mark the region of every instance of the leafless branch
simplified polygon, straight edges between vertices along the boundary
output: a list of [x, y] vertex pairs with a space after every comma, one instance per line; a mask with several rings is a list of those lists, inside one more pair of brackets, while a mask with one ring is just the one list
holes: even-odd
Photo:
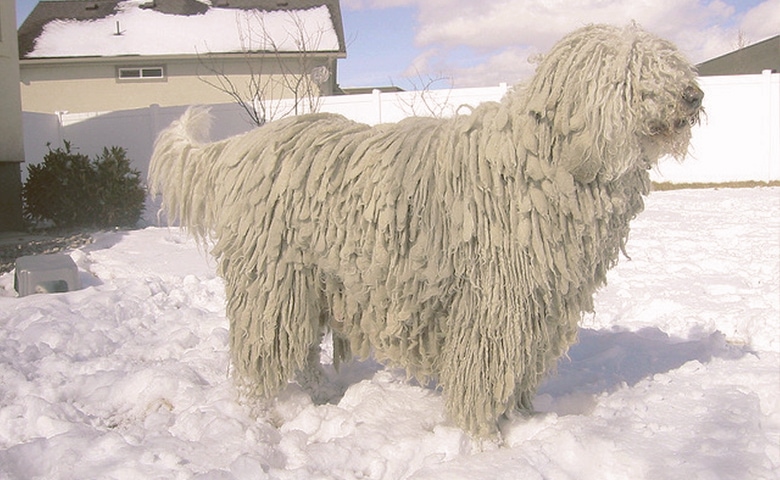
[[[397, 100], [402, 104], [401, 107], [407, 115], [423, 115], [438, 118], [442, 118], [452, 113], [449, 104], [449, 99], [452, 88], [452, 83], [451, 78], [441, 75], [436, 76], [426, 75], [422, 75], [418, 70], [416, 79], [409, 78], [408, 81], [412, 87], [409, 95], [405, 97], [400, 95]], [[447, 86], [444, 96], [434, 93], [438, 86], [443, 84]]]
[[236, 20], [241, 46], [242, 61], [248, 73], [248, 78], [238, 84], [237, 76], [231, 75], [220, 56], [209, 52], [198, 56], [200, 65], [205, 71], [205, 75], [198, 75], [201, 81], [229, 95], [243, 110], [251, 123], [258, 126], [278, 118], [293, 114], [317, 112], [320, 107], [323, 84], [329, 79], [330, 72], [314, 54], [321, 42], [325, 31], [307, 32], [303, 20], [296, 12], [289, 12], [291, 29], [288, 33], [297, 51], [294, 56], [284, 54], [282, 49], [270, 32], [260, 11], [244, 17], [237, 14]]

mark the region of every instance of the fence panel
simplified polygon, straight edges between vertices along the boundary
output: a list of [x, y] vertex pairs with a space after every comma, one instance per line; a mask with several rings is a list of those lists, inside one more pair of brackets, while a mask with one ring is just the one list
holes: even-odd
[[662, 161], [652, 173], [653, 180], [677, 183], [699, 182], [760, 181], [780, 180], [780, 75], [767, 71], [760, 75], [749, 75], [702, 77], [700, 82], [705, 93], [704, 101], [705, 113], [701, 124], [694, 129], [690, 153], [682, 163], [669, 158]]
[[[653, 180], [675, 182], [721, 182], [747, 180], [764, 181], [780, 180], [780, 74], [768, 72], [758, 75], [703, 77], [699, 80], [705, 93], [704, 103], [706, 112], [701, 125], [695, 127], [690, 154], [683, 163], [665, 158], [651, 174]], [[28, 164], [40, 162], [47, 151], [47, 144], [57, 147], [67, 140], [82, 153], [92, 156], [99, 154], [103, 146], [123, 146], [136, 167], [146, 175], [155, 137], [159, 132], [182, 114], [186, 107], [161, 107], [154, 105], [146, 108], [104, 113], [51, 115], [23, 112], [25, 154]], [[469, 112], [463, 105], [475, 106], [484, 101], [499, 101], [509, 88], [503, 84], [496, 87], [389, 93], [376, 92], [364, 95], [322, 97], [321, 111], [341, 114], [356, 121], [369, 124], [395, 122], [411, 115], [437, 115], [446, 116]], [[235, 103], [210, 106], [213, 116], [212, 139], [217, 140], [249, 130], [252, 126]]]

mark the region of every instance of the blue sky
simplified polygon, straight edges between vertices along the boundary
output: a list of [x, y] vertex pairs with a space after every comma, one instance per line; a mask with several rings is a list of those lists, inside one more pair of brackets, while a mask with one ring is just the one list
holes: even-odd
[[[699, 62], [780, 33], [780, 0], [659, 0], [652, 2], [639, 0], [439, 0], [341, 0], [348, 58], [339, 62], [338, 81], [343, 86], [367, 86], [396, 85], [406, 88], [424, 85], [433, 78], [438, 86], [489, 86], [504, 82], [512, 84], [531, 75], [534, 67], [528, 59], [544, 52], [558, 39], [568, 32], [585, 24], [604, 22], [622, 24], [635, 20], [645, 28], [675, 42], [692, 61]], [[19, 24], [29, 13], [38, 0], [16, 0]]]

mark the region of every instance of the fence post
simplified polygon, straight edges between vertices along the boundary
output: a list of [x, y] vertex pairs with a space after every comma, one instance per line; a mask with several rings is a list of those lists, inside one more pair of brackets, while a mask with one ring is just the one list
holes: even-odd
[[60, 148], [64, 147], [64, 115], [67, 114], [67, 111], [56, 111], [55, 113], [57, 120], [57, 137], [59, 142], [58, 147]]
[[381, 90], [377, 89], [373, 89], [372, 92], [374, 102], [375, 116], [375, 124], [382, 124], [382, 94]]
[[159, 104], [151, 104], [148, 108], [151, 142], [152, 146], [156, 140], [157, 135], [159, 130], [159, 111], [160, 107]]
[[777, 180], [780, 179], [780, 74], [773, 74], [772, 70], [763, 70], [762, 75], [764, 86], [765, 99], [767, 106], [766, 117], [766, 123], [768, 130], [766, 138], [768, 142], [766, 153], [767, 166], [766, 171], [768, 176], [767, 181]]

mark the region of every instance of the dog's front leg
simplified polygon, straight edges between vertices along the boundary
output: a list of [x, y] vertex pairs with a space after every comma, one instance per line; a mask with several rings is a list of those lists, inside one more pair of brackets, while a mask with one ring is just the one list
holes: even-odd
[[479, 437], [492, 435], [497, 430], [497, 418], [516, 405], [516, 393], [533, 366], [527, 365], [528, 359], [524, 357], [523, 342], [533, 342], [533, 332], [522, 332], [522, 319], [517, 317], [517, 310], [510, 287], [502, 282], [493, 282], [485, 286], [465, 280], [452, 306], [446, 335], [440, 378], [446, 400], [446, 406], [449, 414], [462, 428]]

